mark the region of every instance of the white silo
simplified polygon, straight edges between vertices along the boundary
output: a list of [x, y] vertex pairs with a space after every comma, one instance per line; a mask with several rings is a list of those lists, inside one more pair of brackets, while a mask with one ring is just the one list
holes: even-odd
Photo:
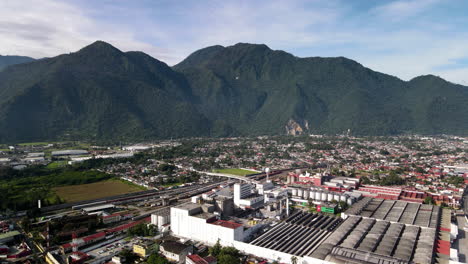
[[333, 197], [333, 193], [328, 193], [327, 196], [327, 201], [331, 202], [332, 201], [334, 196]]
[[315, 200], [316, 191], [315, 190], [311, 190], [309, 193], [309, 195], [310, 199]]
[[298, 189], [297, 194], [298, 197], [302, 197], [303, 195], [303, 189]]
[[309, 191], [308, 190], [304, 190], [303, 195], [303, 199], [309, 199]]
[[298, 189], [294, 188], [292, 190], [292, 196], [297, 196], [297, 190]]
[[322, 192], [321, 197], [321, 201], [327, 201], [327, 193], [326, 192]]
[[315, 194], [315, 199], [316, 201], [320, 201], [321, 199], [322, 192], [321, 191], [317, 191]]
[[334, 193], [333, 195], [333, 199], [337, 201], [340, 201], [340, 194], [338, 193]]
[[353, 201], [352, 197], [348, 197], [347, 202], [347, 203], [350, 207], [353, 203]]
[[346, 202], [347, 200], [348, 195], [344, 194], [343, 194], [341, 195], [340, 196], [340, 201]]

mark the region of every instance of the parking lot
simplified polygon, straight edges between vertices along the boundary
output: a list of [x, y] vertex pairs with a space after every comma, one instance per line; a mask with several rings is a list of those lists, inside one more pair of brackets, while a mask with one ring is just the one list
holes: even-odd
[[100, 258], [109, 256], [110, 257], [114, 256], [115, 255], [119, 252], [124, 249], [132, 249], [135, 242], [134, 239], [129, 241], [123, 237], [119, 237], [100, 243], [82, 251], [96, 258]]

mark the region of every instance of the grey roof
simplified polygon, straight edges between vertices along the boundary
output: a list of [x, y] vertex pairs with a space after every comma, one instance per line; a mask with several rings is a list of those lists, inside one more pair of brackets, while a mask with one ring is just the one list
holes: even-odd
[[84, 150], [60, 150], [58, 151], [52, 151], [52, 156], [58, 156], [75, 155], [81, 155], [88, 154], [88, 151]]

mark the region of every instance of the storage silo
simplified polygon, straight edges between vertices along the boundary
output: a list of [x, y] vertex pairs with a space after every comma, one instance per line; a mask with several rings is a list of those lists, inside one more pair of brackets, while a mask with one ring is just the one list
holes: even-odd
[[315, 190], [311, 190], [309, 193], [309, 195], [310, 199], [315, 200], [316, 191]]
[[334, 197], [333, 193], [328, 193], [327, 196], [327, 201], [330, 202], [334, 199]]
[[292, 190], [292, 196], [297, 196], [297, 190], [298, 189], [294, 188]]
[[302, 197], [303, 195], [303, 189], [298, 189], [297, 191], [297, 195], [298, 197]]
[[327, 201], [327, 193], [326, 192], [322, 192], [321, 195], [321, 201]]
[[345, 194], [341, 194], [343, 195], [340, 195], [340, 201], [346, 202], [348, 197], [349, 196]]
[[320, 201], [321, 199], [322, 192], [321, 191], [317, 191], [315, 195], [315, 199], [316, 201]]
[[348, 197], [347, 202], [347, 203], [350, 207], [353, 203], [353, 201], [352, 197]]
[[334, 193], [333, 198], [334, 200], [339, 201], [340, 201], [340, 194], [338, 193]]
[[309, 199], [309, 191], [308, 190], [304, 190], [303, 195], [303, 199]]

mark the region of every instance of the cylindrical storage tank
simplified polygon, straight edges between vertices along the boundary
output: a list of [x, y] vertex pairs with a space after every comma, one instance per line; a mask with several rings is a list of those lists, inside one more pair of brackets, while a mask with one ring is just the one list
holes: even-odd
[[327, 196], [327, 201], [331, 202], [332, 201], [334, 196], [333, 195], [332, 193], [328, 193]]
[[309, 199], [309, 191], [308, 190], [304, 190], [303, 195], [303, 199]]
[[353, 203], [353, 199], [350, 197], [348, 197], [347, 202], [347, 203], [350, 207]]
[[327, 193], [326, 192], [322, 192], [321, 197], [321, 201], [327, 201]]
[[349, 196], [343, 194], [341, 195], [340, 196], [340, 201], [346, 202], [347, 201], [347, 197]]
[[316, 201], [320, 201], [321, 199], [321, 194], [323, 194], [319, 191], [318, 190], [315, 194], [315, 199]]
[[337, 201], [340, 201], [340, 194], [336, 193], [333, 195], [333, 199]]
[[316, 191], [315, 190], [311, 190], [309, 193], [309, 195], [310, 199], [315, 200]]
[[297, 196], [297, 189], [293, 188], [292, 191], [292, 196]]
[[303, 189], [298, 189], [297, 191], [297, 195], [298, 197], [302, 197], [303, 195]]

